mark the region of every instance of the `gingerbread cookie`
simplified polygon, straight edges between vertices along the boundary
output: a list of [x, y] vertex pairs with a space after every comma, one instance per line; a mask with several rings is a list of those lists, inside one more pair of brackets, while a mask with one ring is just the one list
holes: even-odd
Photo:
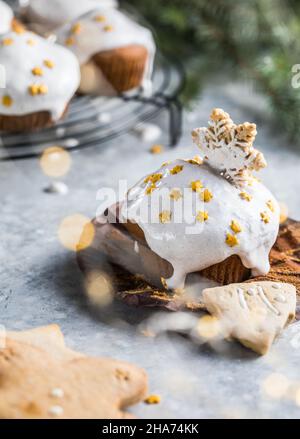
[[73, 351], [67, 348], [64, 343], [64, 338], [58, 326], [52, 325], [47, 327], [16, 333], [12, 332], [7, 334], [5, 346], [0, 352], [0, 418], [8, 419], [37, 418], [105, 418], [113, 419], [134, 417], [130, 414], [122, 409], [143, 400], [146, 396], [147, 380], [145, 372], [141, 369], [133, 365], [115, 360], [103, 358], [93, 358]]
[[294, 320], [295, 316], [296, 300], [296, 290], [294, 286], [286, 283], [266, 282], [252, 282], [250, 283], [242, 283], [207, 289], [203, 291], [202, 298], [208, 312], [218, 319], [220, 323], [222, 335], [226, 338], [232, 338], [237, 340], [245, 346], [262, 355], [267, 353], [275, 339], [281, 332], [287, 324]]

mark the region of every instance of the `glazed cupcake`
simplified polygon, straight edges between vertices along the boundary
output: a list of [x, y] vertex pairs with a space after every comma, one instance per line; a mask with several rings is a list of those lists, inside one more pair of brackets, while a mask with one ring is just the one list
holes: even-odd
[[124, 202], [117, 209], [118, 224], [111, 224], [111, 216], [104, 220], [102, 216], [94, 221], [96, 233], [93, 247], [105, 253], [111, 261], [136, 274], [142, 275], [152, 284], [170, 289], [181, 289], [185, 284], [186, 276], [191, 273], [199, 272], [206, 277], [223, 284], [243, 281], [251, 276], [265, 275], [270, 269], [269, 254], [278, 234], [280, 209], [275, 199], [268, 189], [252, 175], [253, 170], [257, 171], [266, 166], [263, 155], [252, 146], [257, 131], [254, 124], [246, 123], [238, 125], [234, 124], [229, 115], [219, 108], [212, 111], [209, 127], [193, 130], [193, 139], [202, 153], [202, 157], [165, 163], [156, 171], [146, 176], [129, 191]]
[[19, 27], [17, 31], [8, 32], [0, 38], [0, 63], [3, 67], [6, 74], [6, 89], [0, 89], [0, 130], [11, 132], [26, 132], [50, 126], [60, 120], [66, 112], [69, 102], [76, 91], [80, 82], [80, 70], [77, 59], [71, 52], [60, 46], [52, 43]]
[[69, 48], [77, 57], [82, 68], [81, 91], [103, 95], [115, 93], [121, 93], [140, 87], [148, 88], [151, 82], [152, 71], [155, 52], [155, 45], [150, 31], [136, 23], [126, 15], [116, 9], [99, 7], [97, 9], [87, 13], [79, 19], [63, 27], [57, 32], [58, 42]]
[[13, 13], [12, 9], [8, 6], [8, 4], [0, 0], [0, 35], [10, 31], [13, 20]]
[[31, 29], [43, 35], [47, 33], [55, 31], [59, 27], [67, 23], [96, 8], [97, 6], [112, 7], [116, 6], [116, 2], [113, 0], [59, 0], [30, 0], [30, 1], [27, 7], [23, 9], [23, 16], [28, 23]]

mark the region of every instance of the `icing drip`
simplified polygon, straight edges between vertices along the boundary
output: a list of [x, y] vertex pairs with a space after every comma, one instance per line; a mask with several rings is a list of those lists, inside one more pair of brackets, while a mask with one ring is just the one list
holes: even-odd
[[0, 1], [0, 34], [3, 34], [9, 31], [10, 30], [13, 17], [13, 13], [12, 9], [5, 3], [6, 2]]
[[[68, 24], [57, 30], [57, 37], [60, 44], [65, 45], [76, 55], [81, 65], [86, 64], [94, 55], [103, 51], [115, 49], [132, 45], [143, 45], [148, 51], [148, 61], [145, 71], [143, 84], [148, 87], [151, 81], [155, 52], [155, 44], [151, 32], [147, 29], [136, 23], [126, 15], [119, 11], [111, 8], [97, 7], [96, 9], [83, 15], [79, 19]], [[74, 32], [76, 25], [79, 32]]]
[[7, 81], [5, 90], [0, 90], [0, 114], [11, 115], [20, 115], [34, 113], [40, 111], [50, 111], [53, 120], [58, 120], [62, 115], [68, 103], [76, 91], [80, 81], [80, 69], [76, 57], [63, 47], [52, 43], [30, 32], [25, 31], [21, 33], [10, 32], [0, 39], [0, 64], [5, 67]]

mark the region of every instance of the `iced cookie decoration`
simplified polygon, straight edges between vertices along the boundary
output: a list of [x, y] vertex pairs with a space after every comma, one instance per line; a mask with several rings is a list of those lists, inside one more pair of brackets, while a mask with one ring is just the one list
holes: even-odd
[[80, 80], [80, 69], [76, 57], [63, 47], [52, 43], [18, 26], [16, 30], [5, 34], [0, 39], [0, 64], [4, 67], [6, 74], [6, 89], [0, 89], [0, 131], [29, 131], [51, 125], [62, 118], [67, 109], [69, 101], [77, 90]]
[[253, 147], [253, 143], [257, 133], [255, 124], [246, 122], [235, 126], [228, 113], [216, 107], [212, 112], [210, 116], [209, 127], [195, 129], [192, 133], [193, 140], [199, 148], [204, 156], [204, 160], [213, 168], [222, 173], [223, 176], [235, 184], [243, 185], [252, 181], [252, 171], [258, 171], [266, 166], [266, 162], [262, 153]]
[[12, 23], [13, 19], [13, 12], [12, 10], [6, 2], [0, 1], [0, 35], [5, 33], [9, 31], [11, 28]]
[[271, 282], [251, 282], [249, 283], [232, 284], [227, 286], [205, 289], [202, 294], [203, 303], [210, 314], [218, 319], [222, 329], [221, 332], [226, 338], [236, 339], [245, 346], [262, 355], [267, 353], [275, 339], [288, 324], [294, 320], [296, 307], [296, 288], [292, 285], [287, 283]]
[[64, 338], [58, 326], [52, 325], [21, 332], [8, 332], [5, 341], [5, 345], [0, 350], [0, 372], [1, 376], [0, 397], [0, 419], [82, 419], [86, 418], [101, 419], [120, 419], [131, 418], [134, 416], [124, 410], [129, 406], [143, 401], [147, 394], [147, 376], [143, 369], [125, 362], [102, 357], [89, 357], [81, 353], [73, 351], [65, 345]]
[[43, 34], [55, 31], [55, 29], [69, 22], [94, 9], [98, 6], [108, 7], [112, 7], [116, 6], [116, 2], [113, 0], [40, 0], [30, 0], [28, 6], [24, 8], [23, 13], [30, 26], [33, 30]]
[[[228, 279], [246, 279], [245, 270], [250, 269], [253, 276], [266, 274], [270, 270], [269, 253], [277, 237], [279, 225], [279, 205], [268, 189], [252, 175], [252, 170], [258, 170], [266, 165], [263, 155], [255, 150], [252, 145], [256, 132], [255, 125], [247, 123], [235, 126], [226, 113], [218, 109], [213, 111], [211, 116], [213, 129], [198, 129], [193, 131], [193, 138], [204, 153], [201, 158], [164, 163], [157, 171], [145, 177], [129, 191], [121, 211], [121, 216], [125, 225], [132, 224], [140, 230], [152, 252], [172, 266], [173, 274], [164, 281], [167, 288], [176, 289], [184, 286], [187, 274], [204, 270], [205, 275], [222, 283], [228, 283]], [[217, 122], [219, 132], [215, 131], [214, 118], [225, 117], [224, 123]], [[227, 137], [222, 140], [221, 135]]]
[[125, 14], [113, 8], [98, 7], [98, 8], [67, 24], [57, 31], [58, 43], [64, 45], [76, 55], [82, 68], [81, 92], [108, 95], [124, 92], [142, 86], [148, 90], [151, 85], [151, 79], [155, 50], [155, 46], [151, 32], [135, 22]]

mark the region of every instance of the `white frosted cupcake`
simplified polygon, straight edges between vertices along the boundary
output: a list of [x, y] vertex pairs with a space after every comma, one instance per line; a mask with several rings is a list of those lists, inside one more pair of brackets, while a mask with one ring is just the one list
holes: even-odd
[[8, 32], [0, 38], [0, 63], [4, 68], [6, 75], [6, 89], [0, 89], [0, 130], [14, 132], [30, 131], [48, 126], [53, 124], [63, 117], [67, 109], [69, 102], [75, 93], [80, 82], [80, 69], [76, 57], [68, 50], [58, 45], [52, 43], [19, 27], [17, 32]]
[[59, 43], [69, 48], [77, 57], [82, 67], [82, 76], [81, 89], [86, 92], [94, 92], [98, 94], [111, 94], [112, 91], [120, 93], [142, 86], [147, 88], [151, 84], [151, 80], [155, 50], [155, 44], [151, 32], [144, 27], [138, 24], [126, 15], [118, 10], [99, 7], [60, 29], [57, 33]]

